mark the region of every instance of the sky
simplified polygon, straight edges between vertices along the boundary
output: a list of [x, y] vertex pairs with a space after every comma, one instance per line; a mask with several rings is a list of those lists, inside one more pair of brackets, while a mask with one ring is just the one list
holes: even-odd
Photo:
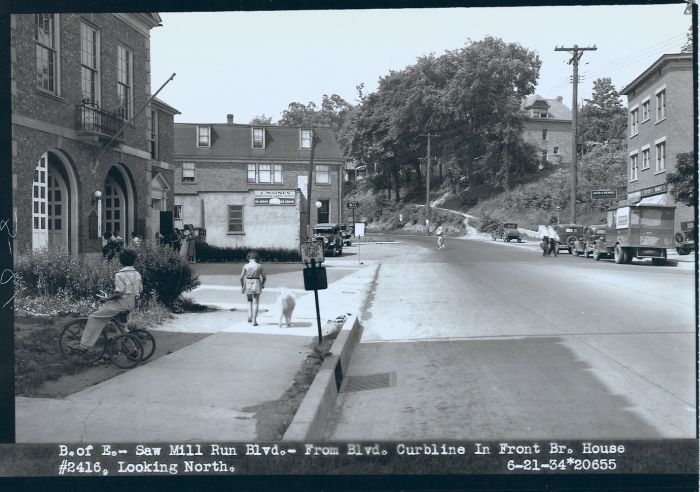
[[564, 103], [571, 107], [572, 94], [570, 52], [554, 51], [555, 47], [597, 47], [596, 51], [585, 51], [579, 65], [579, 102], [591, 96], [593, 80], [608, 76], [619, 91], [663, 54], [680, 52], [692, 17], [684, 14], [685, 3], [661, 5], [509, 7], [491, 8], [449, 8], [249, 12], [161, 12], [162, 26], [151, 30], [151, 85], [153, 93], [175, 72], [176, 76], [157, 97], [178, 109], [177, 122], [208, 123], [226, 123], [226, 115], [232, 112], [236, 123], [246, 123], [263, 114], [276, 122], [290, 102], [315, 102], [319, 107], [323, 94], [337, 94], [352, 104], [358, 103], [357, 85], [364, 83], [364, 94], [376, 91], [380, 78], [415, 63], [418, 57], [432, 53], [439, 55], [491, 35], [536, 51], [542, 61], [537, 93], [544, 98], [564, 97]]

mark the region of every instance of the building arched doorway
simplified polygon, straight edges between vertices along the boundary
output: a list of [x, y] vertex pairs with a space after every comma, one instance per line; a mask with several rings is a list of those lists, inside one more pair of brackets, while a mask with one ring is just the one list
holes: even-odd
[[48, 151], [41, 156], [35, 170], [32, 188], [32, 249], [64, 249], [71, 252], [77, 252], [78, 233], [77, 228], [78, 205], [77, 194], [77, 185], [75, 175], [65, 156], [56, 151]]
[[105, 180], [103, 198], [104, 202], [103, 211], [103, 231], [110, 232], [116, 234], [118, 232], [125, 242], [128, 242], [131, 233], [134, 229], [134, 196], [133, 187], [129, 178], [125, 171], [114, 165], [109, 171]]

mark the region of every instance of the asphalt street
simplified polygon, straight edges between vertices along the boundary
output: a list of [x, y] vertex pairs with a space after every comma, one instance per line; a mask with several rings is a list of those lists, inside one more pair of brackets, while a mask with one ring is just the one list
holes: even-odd
[[563, 254], [544, 258], [535, 244], [499, 243], [488, 241], [448, 239], [444, 250], [437, 250], [434, 237], [401, 237], [396, 244], [374, 244], [363, 249], [363, 256], [381, 264], [375, 286], [363, 313], [364, 335], [355, 351], [324, 437], [331, 440], [370, 439], [492, 439], [496, 437], [534, 439], [551, 437], [581, 439], [696, 437], [696, 358], [694, 269], [674, 266], [652, 266], [643, 262], [622, 265]]

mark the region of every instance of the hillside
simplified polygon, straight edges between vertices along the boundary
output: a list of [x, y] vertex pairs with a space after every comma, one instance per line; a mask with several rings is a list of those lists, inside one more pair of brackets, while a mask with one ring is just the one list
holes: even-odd
[[[481, 231], [488, 231], [498, 222], [517, 222], [521, 227], [537, 230], [537, 225], [555, 222], [567, 223], [570, 219], [570, 169], [566, 167], [555, 167], [544, 171], [538, 179], [513, 188], [508, 191], [490, 195], [482, 189], [463, 189], [457, 195], [444, 188], [436, 190], [430, 197], [433, 210], [432, 228], [442, 222], [449, 234], [462, 236], [467, 233], [463, 213], [474, 217], [468, 223]], [[356, 218], [365, 217], [370, 231], [390, 231], [410, 233], [425, 233], [425, 193], [401, 191], [402, 201], [398, 203], [388, 200], [382, 192], [378, 194], [370, 190], [369, 180], [363, 180], [347, 191], [346, 200], [360, 201], [360, 207], [356, 212]], [[616, 203], [612, 200], [591, 200], [590, 189], [601, 186], [624, 187], [626, 158], [624, 148], [617, 146], [600, 146], [580, 158], [577, 200], [577, 222], [582, 224], [599, 223], [604, 217], [605, 210]], [[442, 209], [454, 210], [462, 213], [453, 213]]]

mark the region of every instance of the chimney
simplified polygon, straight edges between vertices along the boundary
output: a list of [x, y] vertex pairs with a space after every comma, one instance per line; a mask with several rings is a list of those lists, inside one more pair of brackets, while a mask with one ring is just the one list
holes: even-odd
[[227, 114], [227, 124], [231, 125], [232, 124], [233, 124], [234, 119], [234, 115], [232, 114]]
[[558, 102], [562, 103], [563, 101], [563, 96], [557, 96], [556, 99]]

